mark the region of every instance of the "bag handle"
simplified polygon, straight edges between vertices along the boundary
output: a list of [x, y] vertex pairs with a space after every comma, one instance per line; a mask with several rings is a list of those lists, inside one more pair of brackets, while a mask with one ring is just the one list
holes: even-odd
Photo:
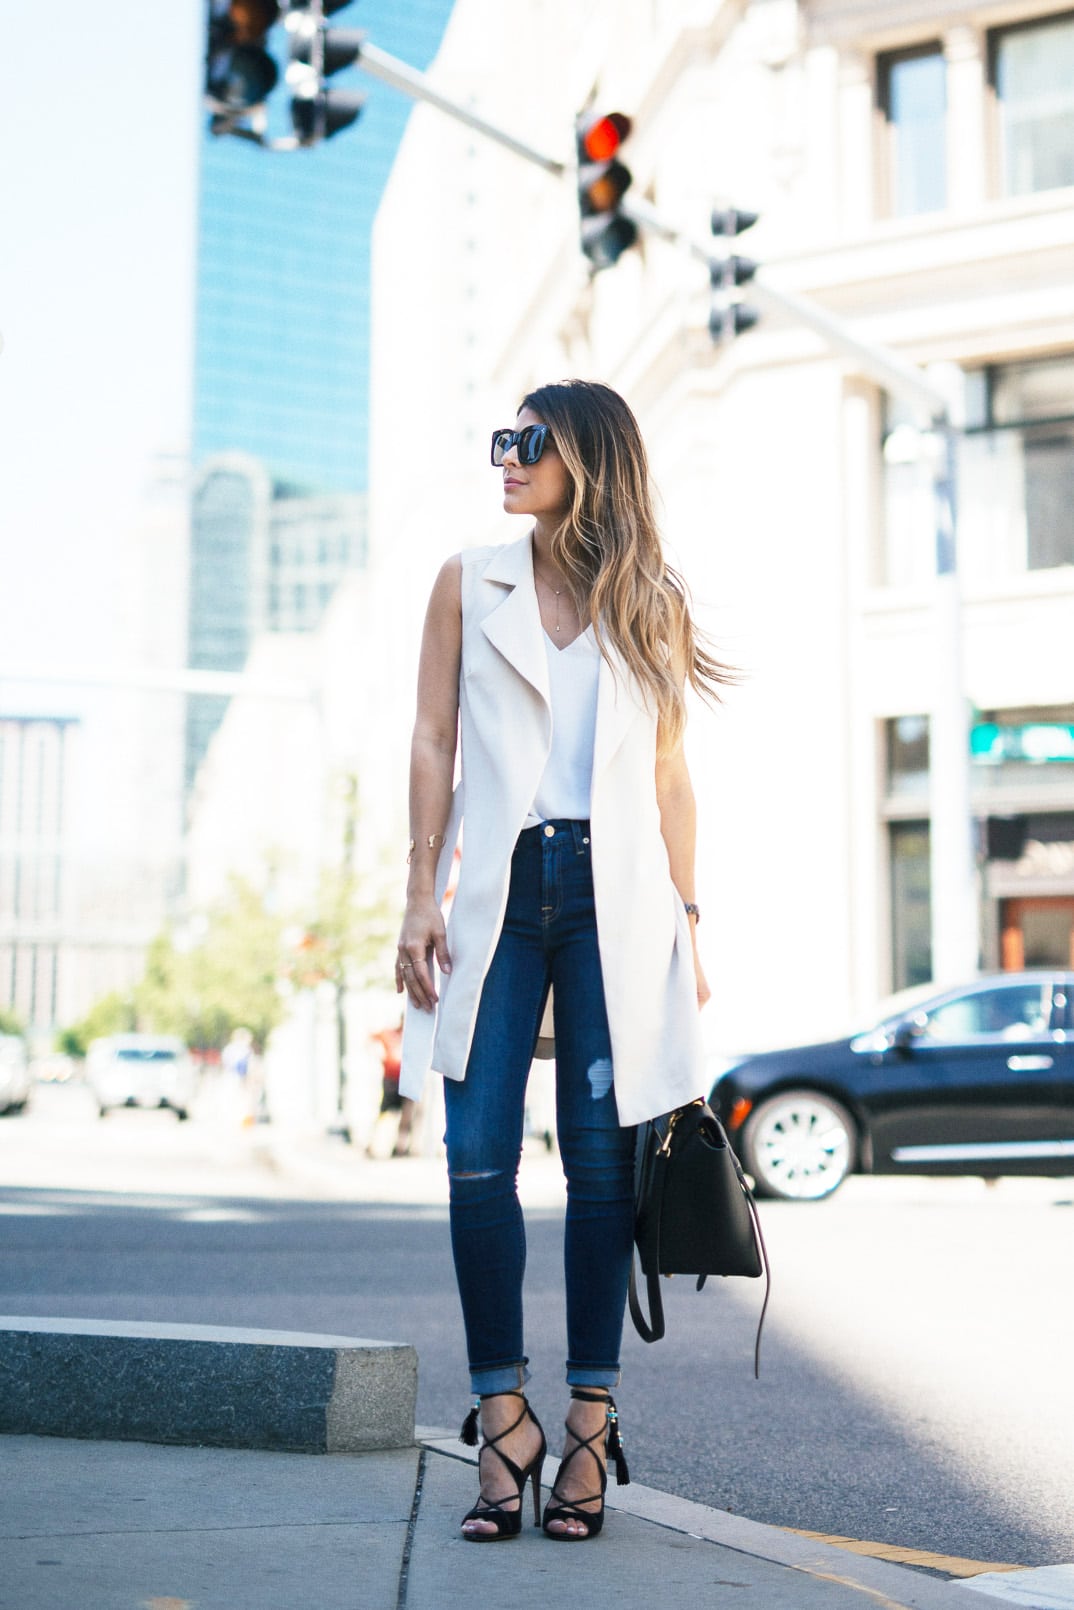
[[[655, 1265], [646, 1278], [650, 1319], [646, 1320], [637, 1291], [636, 1270], [636, 1254], [632, 1251], [628, 1296], [629, 1308], [632, 1321], [644, 1342], [651, 1343], [663, 1338], [665, 1334], [665, 1321], [659, 1277], [662, 1213], [666, 1175], [662, 1167], [658, 1172], [659, 1190], [655, 1192], [652, 1207], [655, 1224], [655, 1243], [657, 1250]], [[662, 1137], [660, 1150], [666, 1152], [670, 1142], [670, 1127], [668, 1134]], [[655, 1134], [660, 1135], [655, 1123], [650, 1123]]]
[[647, 1277], [647, 1285], [650, 1319], [646, 1320], [637, 1291], [636, 1270], [636, 1259], [632, 1257], [628, 1291], [629, 1308], [632, 1321], [643, 1341], [650, 1343], [662, 1339], [665, 1334], [665, 1321], [658, 1274], [651, 1272]]

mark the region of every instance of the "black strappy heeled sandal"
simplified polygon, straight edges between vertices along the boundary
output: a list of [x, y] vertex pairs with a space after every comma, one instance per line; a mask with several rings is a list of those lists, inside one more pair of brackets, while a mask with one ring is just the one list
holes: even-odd
[[[483, 1502], [480, 1494], [477, 1502], [463, 1518], [462, 1526], [472, 1520], [491, 1523], [496, 1530], [485, 1532], [462, 1532], [466, 1540], [481, 1542], [496, 1541], [519, 1536], [522, 1524], [522, 1503], [527, 1481], [533, 1480], [534, 1525], [540, 1525], [540, 1503], [541, 1471], [547, 1448], [544, 1432], [523, 1393], [510, 1392], [486, 1396], [510, 1395], [520, 1398], [522, 1407], [517, 1419], [496, 1436], [483, 1438], [479, 1458], [488, 1449], [492, 1449], [515, 1483], [516, 1493], [498, 1502]], [[540, 1434], [540, 1448], [533, 1460], [523, 1469], [497, 1446], [527, 1419], [531, 1421]], [[460, 1438], [467, 1446], [476, 1446], [479, 1421], [480, 1397], [475, 1402], [462, 1427]], [[510, 1502], [516, 1505], [513, 1509], [505, 1508]]]
[[[575, 1440], [575, 1446], [566, 1453], [561, 1461], [542, 1523], [545, 1534], [556, 1541], [584, 1541], [600, 1534], [604, 1523], [607, 1470], [594, 1445], [606, 1434], [605, 1451], [616, 1467], [617, 1485], [627, 1485], [630, 1479], [620, 1433], [616, 1406], [610, 1394], [571, 1389], [571, 1400], [605, 1403], [606, 1407], [606, 1425], [600, 1427], [587, 1438], [580, 1438], [567, 1423], [566, 1430]], [[583, 1449], [593, 1459], [598, 1468], [600, 1483], [599, 1493], [577, 1501], [557, 1501], [557, 1490], [564, 1474], [571, 1463]], [[550, 1523], [572, 1521], [583, 1524], [587, 1529], [585, 1533], [550, 1531]], [[599, 1510], [586, 1510], [582, 1505], [599, 1502]]]

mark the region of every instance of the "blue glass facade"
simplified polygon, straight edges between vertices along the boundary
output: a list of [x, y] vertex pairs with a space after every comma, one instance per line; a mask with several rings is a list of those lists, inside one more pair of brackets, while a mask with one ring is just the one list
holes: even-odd
[[[272, 476], [319, 491], [361, 491], [367, 483], [370, 227], [412, 104], [408, 98], [352, 68], [333, 77], [333, 86], [357, 88], [367, 99], [358, 123], [312, 149], [272, 154], [237, 139], [202, 136], [193, 445], [195, 468], [213, 454], [238, 450], [260, 458]], [[372, 43], [421, 69], [427, 67], [439, 45], [453, 0], [365, 0], [332, 16], [331, 26], [361, 28]], [[273, 96], [272, 118], [287, 122], [288, 89], [281, 83]], [[269, 40], [281, 64], [286, 61], [286, 36], [279, 26]]]

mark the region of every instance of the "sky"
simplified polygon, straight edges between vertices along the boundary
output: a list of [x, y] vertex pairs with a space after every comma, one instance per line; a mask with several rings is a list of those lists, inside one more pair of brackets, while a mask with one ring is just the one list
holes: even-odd
[[112, 0], [104, 28], [99, 7], [57, 0], [34, 23], [34, 57], [8, 48], [0, 63], [0, 324], [5, 346], [0, 358], [0, 662], [63, 650], [115, 623], [106, 580], [114, 570], [153, 456], [163, 448], [181, 449], [188, 429], [190, 316], [199, 107], [188, 86], [200, 69], [200, 7], [170, 6], [167, 27], [146, 30], [141, 0]]

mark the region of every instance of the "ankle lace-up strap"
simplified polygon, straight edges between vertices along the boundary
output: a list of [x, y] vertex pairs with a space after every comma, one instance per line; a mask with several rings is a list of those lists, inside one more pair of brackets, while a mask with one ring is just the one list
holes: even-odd
[[[617, 1485], [629, 1485], [630, 1477], [621, 1434], [617, 1407], [610, 1393], [588, 1391], [582, 1388], [571, 1388], [570, 1395], [572, 1400], [605, 1404], [607, 1420], [606, 1454], [615, 1467]], [[572, 1431], [579, 1447], [587, 1447], [602, 1433], [596, 1432], [589, 1438], [581, 1439]]]
[[[503, 1392], [482, 1394], [475, 1394], [472, 1406], [464, 1421], [458, 1437], [464, 1445], [472, 1447], [477, 1445], [480, 1420], [480, 1406], [483, 1399], [500, 1396], [514, 1396], [520, 1398], [525, 1405], [524, 1392], [513, 1390], [508, 1390]], [[523, 1414], [511, 1429], [515, 1428], [528, 1411], [524, 1409]]]

